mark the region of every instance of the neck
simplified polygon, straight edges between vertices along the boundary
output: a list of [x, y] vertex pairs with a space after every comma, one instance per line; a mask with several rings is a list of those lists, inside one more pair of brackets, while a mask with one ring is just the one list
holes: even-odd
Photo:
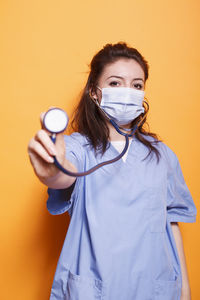
[[[124, 141], [125, 139], [125, 137], [116, 131], [116, 130], [112, 125], [112, 123], [111, 125], [109, 121], [107, 124], [109, 129], [109, 140], [112, 141]], [[127, 126], [122, 126], [125, 128], [130, 128], [130, 126], [126, 125]], [[121, 132], [128, 133], [122, 129], [119, 130], [123, 131]], [[128, 138], [130, 139], [133, 137]]]

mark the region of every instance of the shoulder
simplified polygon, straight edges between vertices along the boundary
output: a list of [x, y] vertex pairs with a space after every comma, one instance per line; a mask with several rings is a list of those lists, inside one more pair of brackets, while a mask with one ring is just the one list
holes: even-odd
[[176, 153], [166, 144], [162, 141], [158, 140], [155, 138], [151, 136], [147, 135], [143, 135], [143, 138], [152, 144], [158, 150], [160, 154], [163, 159], [168, 161], [169, 162], [174, 163], [178, 161], [178, 159]]
[[161, 155], [165, 156], [166, 158], [175, 161], [173, 160], [177, 160], [177, 158], [176, 154], [168, 145], [163, 142], [159, 142], [158, 145], [161, 152]]
[[170, 167], [174, 167], [176, 166], [178, 162], [178, 158], [176, 154], [168, 145], [163, 142], [159, 142], [157, 145], [157, 146], [162, 158], [165, 160]]
[[72, 143], [74, 143], [81, 146], [81, 145], [83, 146], [86, 142], [87, 144], [87, 140], [86, 137], [81, 134], [77, 132], [75, 132], [69, 135], [64, 135], [64, 138], [65, 142]]
[[66, 148], [66, 151], [71, 151], [76, 154], [80, 156], [81, 157], [83, 157], [88, 150], [88, 147], [89, 143], [87, 137], [77, 132], [75, 132], [69, 135], [64, 135], [64, 139]]

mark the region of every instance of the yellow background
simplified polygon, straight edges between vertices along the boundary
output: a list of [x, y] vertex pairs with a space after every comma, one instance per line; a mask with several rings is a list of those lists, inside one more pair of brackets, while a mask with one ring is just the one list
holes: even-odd
[[[198, 211], [199, 207], [199, 156], [200, 150], [199, 136], [200, 128], [199, 124], [200, 92], [199, 72], [200, 66], [199, 17], [200, 5], [198, 0], [138, 0], [101, 0], [70, 1], [64, 0], [17, 0], [0, 0], [0, 47], [1, 151], [1, 167], [0, 252], [1, 263], [0, 296], [2, 300], [13, 299], [27, 300], [48, 299], [54, 273], [69, 219], [67, 215], [51, 216], [46, 209], [46, 188], [38, 181], [33, 172], [27, 154], [27, 143], [40, 127], [39, 118], [40, 112], [46, 110], [49, 106], [54, 105], [64, 108], [70, 114], [79, 96], [80, 90], [84, 86], [91, 58], [104, 44], [125, 41], [143, 54], [150, 64], [150, 79], [148, 80], [146, 94], [150, 103], [149, 123], [151, 130], [156, 132], [176, 153], [180, 161], [186, 182], [191, 192]], [[200, 245], [200, 225], [199, 220], [194, 224], [180, 223], [187, 261], [193, 300], [200, 299], [199, 277], [200, 263], [199, 257]]]

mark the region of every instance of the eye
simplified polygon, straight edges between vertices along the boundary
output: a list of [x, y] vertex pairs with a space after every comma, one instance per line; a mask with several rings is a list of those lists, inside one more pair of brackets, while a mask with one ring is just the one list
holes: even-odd
[[134, 83], [134, 88], [141, 90], [143, 87], [143, 85], [138, 83], [136, 83], [135, 85]]
[[115, 87], [119, 86], [121, 84], [117, 81], [111, 81], [109, 84], [110, 86]]

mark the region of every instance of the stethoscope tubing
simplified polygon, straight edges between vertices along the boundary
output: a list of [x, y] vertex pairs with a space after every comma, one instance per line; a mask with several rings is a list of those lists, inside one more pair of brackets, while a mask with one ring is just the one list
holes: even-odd
[[[92, 173], [98, 169], [104, 166], [115, 162], [119, 160], [126, 152], [129, 146], [129, 135], [126, 134], [125, 137], [125, 145], [123, 150], [119, 155], [112, 159], [98, 164], [95, 166], [84, 172], [72, 172], [64, 168], [59, 162], [56, 157], [57, 156], [53, 156], [54, 160], [54, 162], [55, 166], [59, 169], [65, 174], [72, 177], [80, 177], [88, 175]], [[55, 143], [56, 140], [55, 137], [51, 137], [52, 141]]]

